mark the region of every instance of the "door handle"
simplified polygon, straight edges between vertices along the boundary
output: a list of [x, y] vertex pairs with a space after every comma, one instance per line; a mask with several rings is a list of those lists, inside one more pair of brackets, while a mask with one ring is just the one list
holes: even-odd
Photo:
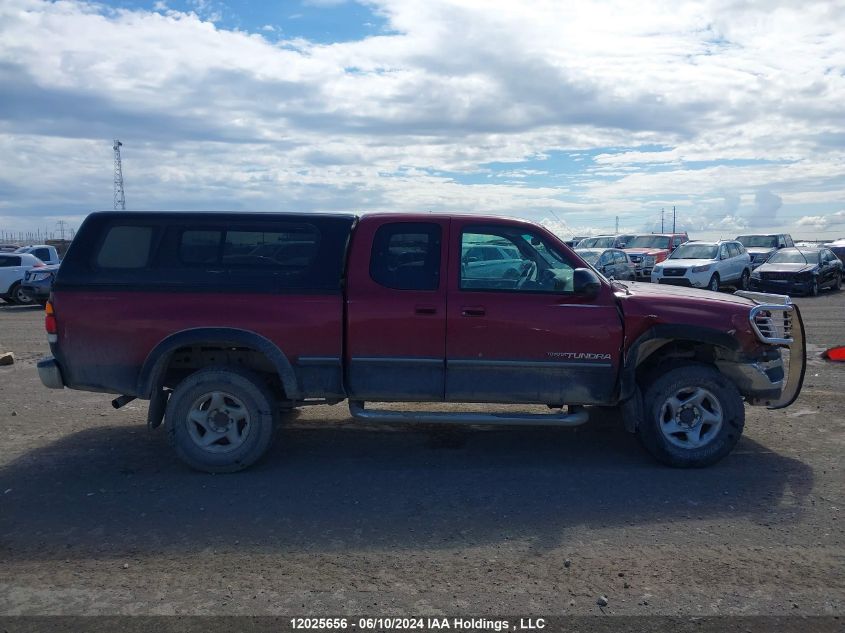
[[482, 306], [468, 306], [462, 308], [462, 316], [473, 317], [480, 317], [486, 315], [486, 309]]
[[437, 312], [437, 308], [433, 306], [415, 306], [415, 314], [422, 315], [435, 315]]

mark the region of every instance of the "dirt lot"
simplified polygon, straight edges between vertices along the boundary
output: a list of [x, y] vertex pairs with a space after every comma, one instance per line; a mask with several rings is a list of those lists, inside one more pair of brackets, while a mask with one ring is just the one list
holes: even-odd
[[706, 470], [680, 471], [658, 466], [623, 429], [612, 412], [601, 411], [582, 429], [457, 430], [443, 435], [423, 429], [355, 428], [344, 406], [311, 408], [280, 434], [268, 459], [246, 473], [215, 477], [190, 471], [176, 460], [159, 432], [147, 433], [145, 403], [135, 402], [115, 412], [107, 395], [43, 389], [36, 375], [35, 360], [47, 352], [40, 309], [0, 306], [0, 351], [14, 351], [18, 362], [0, 371], [0, 614], [525, 614], [597, 613], [596, 596], [608, 596], [607, 614], [842, 614], [845, 597], [843, 530], [845, 422], [845, 367], [824, 364], [816, 355], [828, 345], [845, 343], [845, 291], [802, 301], [812, 356], [802, 397], [790, 409], [774, 412], [750, 407], [744, 440], [724, 462]]

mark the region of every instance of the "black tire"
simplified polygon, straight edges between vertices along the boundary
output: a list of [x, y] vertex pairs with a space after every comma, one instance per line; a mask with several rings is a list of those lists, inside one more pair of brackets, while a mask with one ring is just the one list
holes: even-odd
[[842, 287], [842, 275], [841, 273], [837, 273], [834, 278], [834, 282], [831, 288], [835, 291], [840, 291]]
[[20, 282], [15, 282], [9, 290], [9, 296], [14, 303], [20, 305], [31, 305], [35, 303], [35, 299], [21, 287]]
[[819, 283], [818, 278], [814, 278], [811, 285], [809, 292], [809, 295], [814, 297], [818, 296], [819, 292]]
[[714, 273], [711, 277], [710, 281], [708, 283], [708, 290], [715, 291], [713, 292], [718, 292], [720, 288], [720, 279], [718, 274]]
[[[742, 398], [735, 385], [712, 366], [693, 362], [684, 362], [660, 366], [652, 375], [650, 384], [643, 385], [643, 416], [637, 431], [641, 442], [648, 452], [659, 461], [669, 466], [681, 468], [705, 467], [714, 464], [730, 453], [738, 441], [744, 428], [745, 412]], [[692, 429], [700, 428], [699, 434], [704, 437], [702, 445], [685, 447], [677, 445], [694, 442], [685, 431], [678, 431], [673, 436], [664, 432], [667, 424], [679, 425], [677, 416], [666, 420], [667, 412], [671, 411], [670, 398], [681, 393], [707, 393], [701, 406], [711, 411], [718, 410], [722, 419], [718, 425], [687, 420]], [[693, 411], [692, 418], [698, 414], [693, 406]]]
[[[214, 366], [197, 371], [186, 378], [175, 388], [167, 404], [165, 418], [167, 436], [180, 459], [194, 469], [210, 473], [226, 473], [240, 471], [254, 464], [266, 453], [272, 442], [276, 418], [276, 406], [273, 398], [263, 381], [255, 374], [241, 368], [225, 366]], [[232, 443], [225, 437], [219, 437], [219, 441], [207, 449], [200, 446], [197, 439], [204, 427], [192, 421], [188, 415], [197, 410], [196, 403], [207, 397], [210, 401], [214, 393], [225, 395], [225, 406], [230, 406], [246, 414], [246, 422], [241, 431], [244, 436], [234, 448], [226, 446]], [[231, 416], [228, 425], [232, 425]]]
[[750, 273], [748, 269], [744, 269], [739, 282], [739, 286], [741, 290], [747, 290], [749, 287], [750, 277]]

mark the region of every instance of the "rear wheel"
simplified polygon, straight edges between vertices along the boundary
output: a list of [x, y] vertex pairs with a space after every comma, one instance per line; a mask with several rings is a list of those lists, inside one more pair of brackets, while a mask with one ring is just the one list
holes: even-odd
[[643, 399], [643, 418], [637, 430], [643, 446], [658, 460], [673, 467], [702, 467], [716, 463], [730, 452], [738, 441], [743, 431], [745, 413], [742, 398], [734, 384], [712, 366], [696, 363], [679, 363], [662, 368], [653, 383], [645, 389]]
[[195, 469], [212, 473], [235, 472], [251, 466], [263, 456], [272, 442], [275, 420], [273, 399], [263, 381], [254, 373], [235, 367], [209, 367], [191, 374], [176, 387], [169, 400], [166, 411], [166, 425], [168, 437], [181, 460]]
[[708, 289], [715, 292], [718, 292], [720, 288], [720, 282], [719, 275], [714, 273], [711, 278], [708, 284]]

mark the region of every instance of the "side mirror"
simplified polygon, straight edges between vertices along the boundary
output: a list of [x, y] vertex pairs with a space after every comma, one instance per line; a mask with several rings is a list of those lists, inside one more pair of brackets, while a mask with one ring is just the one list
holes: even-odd
[[598, 294], [601, 287], [601, 282], [598, 276], [592, 269], [584, 268], [576, 268], [573, 272], [573, 290], [576, 295], [580, 295], [589, 298], [595, 298]]

